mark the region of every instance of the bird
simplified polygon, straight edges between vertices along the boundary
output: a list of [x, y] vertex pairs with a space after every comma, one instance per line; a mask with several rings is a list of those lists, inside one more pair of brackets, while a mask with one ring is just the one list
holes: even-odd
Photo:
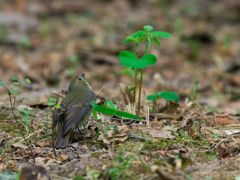
[[71, 133], [74, 129], [84, 125], [87, 123], [87, 120], [90, 115], [92, 111], [92, 107], [90, 104], [91, 102], [96, 100], [96, 96], [94, 92], [91, 87], [86, 80], [85, 77], [84, 72], [81, 76], [77, 76], [72, 79], [69, 86], [67, 95], [66, 96], [62, 101], [60, 104], [60, 108], [56, 109], [55, 115], [53, 123], [53, 127], [55, 130], [57, 126], [58, 127], [56, 140], [55, 141], [55, 149], [64, 148], [68, 145]]

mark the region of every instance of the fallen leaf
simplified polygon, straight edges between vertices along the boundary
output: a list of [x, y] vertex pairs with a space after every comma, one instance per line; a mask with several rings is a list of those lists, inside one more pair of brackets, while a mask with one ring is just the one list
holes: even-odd
[[45, 141], [43, 142], [37, 142], [37, 145], [41, 147], [42, 147], [46, 146], [47, 142]]
[[217, 116], [216, 119], [216, 124], [219, 125], [226, 125], [235, 124], [235, 121], [231, 118], [230, 118], [227, 116]]
[[38, 163], [38, 164], [46, 167], [52, 165], [56, 163], [56, 160], [54, 159], [40, 157], [36, 157], [38, 158], [35, 158], [35, 162]]
[[27, 146], [26, 146], [21, 143], [18, 142], [11, 145], [15, 148], [27, 149]]
[[68, 159], [68, 155], [66, 155], [62, 154], [61, 156], [60, 154], [60, 159], [63, 161]]
[[3, 163], [0, 163], [0, 172], [2, 172], [6, 170], [7, 165]]
[[123, 125], [125, 126], [121, 126], [115, 127], [110, 129], [101, 136], [100, 136], [99, 140], [102, 140], [104, 143], [109, 144], [112, 142], [120, 141], [123, 142], [128, 138], [128, 134], [130, 130], [127, 125]]
[[167, 138], [171, 139], [175, 138], [172, 134], [172, 132], [168, 130], [162, 129], [160, 130], [152, 129], [148, 131], [149, 135], [150, 135], [154, 138]]

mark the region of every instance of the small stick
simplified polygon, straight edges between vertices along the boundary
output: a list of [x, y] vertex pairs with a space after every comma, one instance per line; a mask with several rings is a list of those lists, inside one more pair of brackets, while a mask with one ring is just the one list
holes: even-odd
[[151, 138], [145, 138], [135, 134], [129, 133], [128, 134], [129, 137], [137, 139], [141, 141], [153, 142], [153, 139]]
[[179, 115], [175, 115], [162, 113], [154, 113], [153, 115], [160, 119], [173, 119], [174, 120], [175, 119], [180, 121], [184, 118], [183, 117]]

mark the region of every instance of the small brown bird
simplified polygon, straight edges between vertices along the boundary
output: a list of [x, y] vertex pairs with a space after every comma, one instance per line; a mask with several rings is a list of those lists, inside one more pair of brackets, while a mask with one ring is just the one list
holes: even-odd
[[61, 108], [57, 109], [56, 112], [53, 126], [54, 126], [55, 129], [58, 124], [58, 132], [55, 144], [56, 149], [57, 148], [65, 148], [68, 144], [70, 137], [70, 135], [73, 129], [86, 124], [87, 122], [87, 118], [90, 116], [92, 109], [90, 102], [96, 99], [96, 96], [92, 89], [84, 77], [84, 74], [80, 75], [82, 76], [78, 76], [71, 80], [69, 87], [69, 92], [60, 104]]

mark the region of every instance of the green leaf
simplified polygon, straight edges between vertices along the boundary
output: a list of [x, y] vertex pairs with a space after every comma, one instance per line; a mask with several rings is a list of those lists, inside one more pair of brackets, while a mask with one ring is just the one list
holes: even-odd
[[178, 101], [179, 103], [180, 100], [177, 94], [176, 94], [172, 92], [155, 92], [155, 96], [159, 98], [162, 98], [168, 101]]
[[137, 39], [131, 36], [129, 36], [125, 39], [124, 43], [133, 42], [137, 41], [135, 40]]
[[7, 84], [8, 83], [0, 82], [0, 86], [6, 86]]
[[[133, 39], [131, 39], [131, 38], [133, 38], [136, 39], [137, 37], [142, 37], [145, 33], [144, 31], [139, 31], [135, 33], [128, 36], [127, 36], [127, 38], [125, 39], [124, 43], [132, 42], [132, 41], [128, 41], [128, 39], [133, 40]], [[130, 38], [130, 37], [132, 37]]]
[[216, 134], [212, 134], [211, 136], [215, 138], [216, 138], [220, 137]]
[[97, 121], [99, 119], [96, 111], [94, 110], [92, 112], [95, 119], [96, 117]]
[[152, 38], [155, 43], [160, 47], [161, 47], [161, 44], [158, 38], [154, 35], [152, 35]]
[[19, 79], [15, 76], [9, 76], [9, 80], [10, 79], [17, 81]]
[[54, 98], [49, 98], [49, 102], [55, 102], [58, 101]]
[[31, 82], [32, 81], [28, 78], [26, 78], [25, 81], [30, 84]]
[[12, 85], [17, 86], [21, 85], [20, 84], [19, 82], [12, 82]]
[[55, 103], [48, 102], [48, 106], [53, 106], [54, 104]]
[[155, 99], [155, 95], [149, 95], [148, 97], [147, 95], [147, 100], [154, 100]]
[[85, 178], [84, 177], [80, 175], [76, 175], [72, 180], [85, 180]]
[[104, 103], [104, 106], [108, 105], [110, 108], [116, 110], [116, 108], [112, 101], [108, 101]]
[[167, 38], [172, 37], [172, 34], [166, 32], [156, 31], [154, 32], [150, 32], [149, 34], [156, 36], [160, 38]]
[[135, 119], [143, 119], [135, 115], [125, 112], [112, 109], [98, 105], [94, 104], [91, 106], [93, 106], [93, 110], [98, 112], [104, 114], [112, 116], [114, 115], [126, 118]]
[[119, 57], [124, 66], [128, 67], [139, 68], [145, 68], [146, 66], [155, 64], [157, 62], [157, 58], [154, 55], [150, 54], [144, 56], [140, 59], [137, 59], [136, 55], [129, 51], [124, 51], [119, 54]]
[[16, 95], [18, 92], [17, 90], [10, 90], [10, 94], [11, 93]]
[[60, 109], [62, 107], [60, 105], [56, 105], [54, 106], [56, 109]]
[[149, 25], [145, 25], [143, 28], [144, 30], [149, 32], [153, 30], [154, 28], [153, 27]]
[[78, 61], [78, 56], [76, 55], [72, 55], [70, 61], [71, 59], [71, 61], [73, 64], [76, 63], [77, 59]]

